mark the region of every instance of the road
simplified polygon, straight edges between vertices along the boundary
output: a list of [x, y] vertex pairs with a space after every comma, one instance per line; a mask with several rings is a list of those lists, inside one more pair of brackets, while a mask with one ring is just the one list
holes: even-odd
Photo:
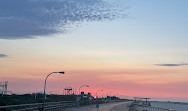
[[[98, 110], [99, 111], [128, 111], [129, 107], [128, 106], [132, 103], [128, 102], [120, 102], [116, 103], [112, 103], [104, 104], [100, 104], [100, 106]], [[91, 105], [89, 106], [85, 106], [78, 108], [70, 108], [62, 110], [63, 111], [97, 111], [96, 106], [97, 105]]]

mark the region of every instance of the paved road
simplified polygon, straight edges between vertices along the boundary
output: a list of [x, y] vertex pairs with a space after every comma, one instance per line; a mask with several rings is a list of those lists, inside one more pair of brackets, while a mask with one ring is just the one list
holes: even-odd
[[[128, 111], [128, 107], [130, 103], [128, 102], [120, 102], [116, 103], [112, 103], [104, 104], [100, 104], [99, 110], [98, 111]], [[72, 108], [61, 110], [64, 111], [97, 111], [96, 107], [96, 105], [91, 105], [89, 106], [85, 106], [78, 108]]]
[[109, 111], [128, 111], [129, 109], [129, 104], [130, 106], [131, 102], [126, 102], [128, 103], [121, 104], [111, 108]]

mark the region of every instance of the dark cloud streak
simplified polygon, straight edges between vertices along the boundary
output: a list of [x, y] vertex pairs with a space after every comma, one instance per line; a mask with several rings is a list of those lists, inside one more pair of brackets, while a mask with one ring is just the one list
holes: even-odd
[[71, 25], [75, 23], [75, 22], [92, 21], [113, 20], [113, 19], [126, 16], [126, 15], [122, 13], [124, 8], [120, 9], [114, 5], [102, 0], [1, 0], [0, 3], [0, 39], [15, 39], [32, 38], [36, 36], [41, 36], [53, 34], [58, 33], [64, 33], [68, 30], [67, 29], [66, 27]]
[[171, 67], [172, 65], [172, 67], [179, 66], [184, 66], [188, 65], [188, 64], [154, 64], [157, 66], [167, 66]]
[[0, 58], [4, 58], [8, 57], [8, 55], [2, 54], [0, 54]]

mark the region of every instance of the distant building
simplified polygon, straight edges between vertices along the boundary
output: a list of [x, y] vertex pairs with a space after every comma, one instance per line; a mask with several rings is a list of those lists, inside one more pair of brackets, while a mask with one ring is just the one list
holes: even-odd
[[92, 98], [94, 97], [90, 94], [92, 93], [84, 94], [84, 92], [81, 92], [81, 97], [83, 98], [90, 99], [88, 98]]
[[5, 95], [11, 95], [12, 93], [12, 91], [8, 91], [7, 88], [8, 90], [8, 81], [4, 81], [6, 82], [0, 82], [0, 86], [1, 90], [0, 88], [0, 93], [2, 96]]
[[0, 94], [3, 94], [3, 90], [1, 88], [0, 90]]

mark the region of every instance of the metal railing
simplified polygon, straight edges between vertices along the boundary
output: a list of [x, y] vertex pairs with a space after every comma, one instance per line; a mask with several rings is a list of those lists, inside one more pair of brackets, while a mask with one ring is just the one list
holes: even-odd
[[0, 111], [55, 111], [66, 108], [67, 107], [71, 107], [75, 106], [75, 101], [62, 101], [60, 102], [50, 102], [42, 103], [28, 104], [16, 105], [0, 106]]
[[132, 111], [174, 111], [176, 110], [162, 108], [156, 107], [154, 107], [141, 105], [132, 104], [134, 105], [130, 108], [131, 110]]

